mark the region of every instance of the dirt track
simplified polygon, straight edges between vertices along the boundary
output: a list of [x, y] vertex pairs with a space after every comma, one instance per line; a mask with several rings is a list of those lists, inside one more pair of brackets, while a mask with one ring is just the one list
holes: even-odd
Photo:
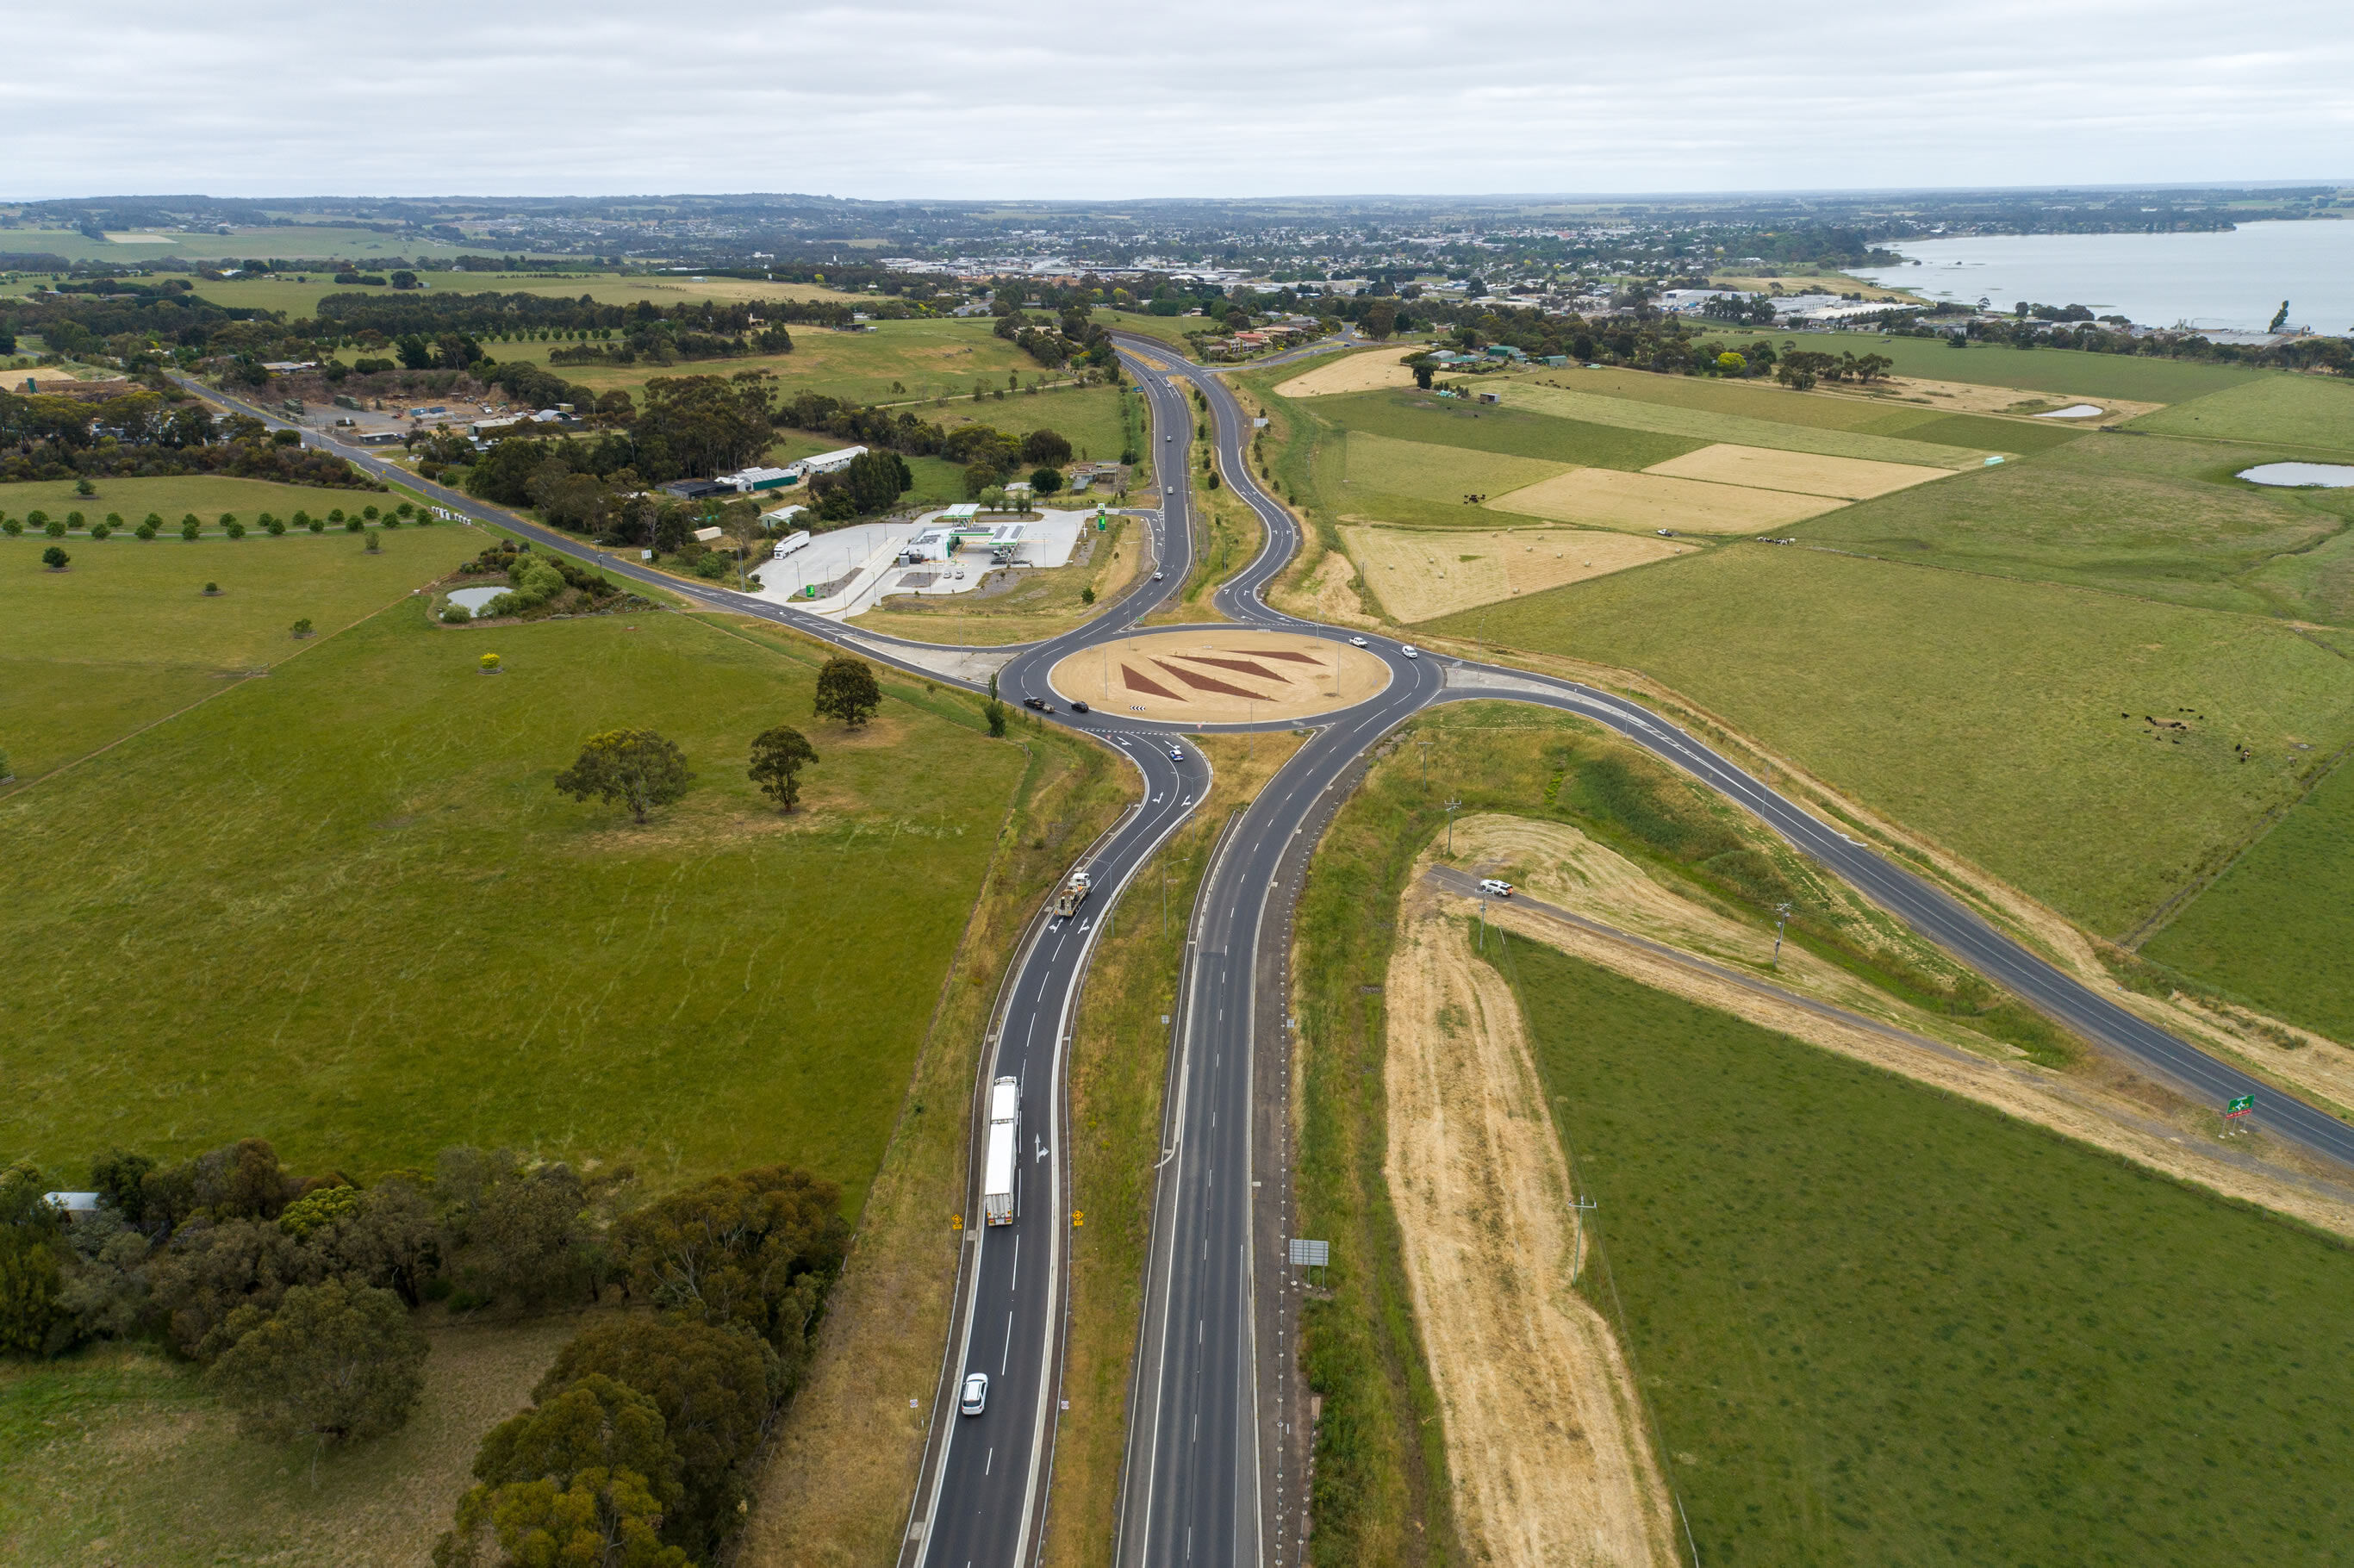
[[1508, 1568], [1665, 1564], [1675, 1561], [1669, 1505], [1625, 1363], [1607, 1324], [1572, 1287], [1571, 1179], [1511, 993], [1498, 974], [1469, 953], [1463, 931], [1416, 878], [1401, 904], [1399, 938], [1387, 975], [1388, 1181], [1400, 1227], [1407, 1274], [1442, 1414], [1457, 1514], [1476, 1562]]

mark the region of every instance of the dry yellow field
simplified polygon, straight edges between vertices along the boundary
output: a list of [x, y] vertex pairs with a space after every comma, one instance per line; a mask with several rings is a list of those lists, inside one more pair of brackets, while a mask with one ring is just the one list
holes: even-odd
[[1574, 471], [1484, 503], [1490, 509], [1602, 527], [1735, 535], [1795, 523], [1845, 505], [1845, 501], [1644, 473], [1590, 468]]
[[1311, 369], [1276, 387], [1276, 394], [1288, 398], [1366, 391], [1413, 384], [1413, 372], [1402, 363], [1405, 355], [1417, 351], [1386, 347], [1321, 362]]
[[1140, 714], [1157, 720], [1191, 724], [1264, 722], [1311, 715], [1354, 705], [1382, 691], [1391, 680], [1390, 668], [1381, 658], [1334, 638], [1235, 630], [1225, 633], [1183, 632], [1138, 635], [1069, 655], [1055, 664], [1047, 677], [1052, 689], [1066, 700], [1085, 701], [1104, 714]]
[[1382, 604], [1395, 620], [1411, 623], [1649, 563], [1698, 549], [1649, 535], [1564, 529], [1512, 529], [1489, 533], [1352, 526], [1341, 529], [1344, 541]]
[[1854, 501], [1874, 497], [1947, 475], [1951, 471], [1940, 468], [1810, 454], [1721, 442], [1648, 467], [1644, 473]]

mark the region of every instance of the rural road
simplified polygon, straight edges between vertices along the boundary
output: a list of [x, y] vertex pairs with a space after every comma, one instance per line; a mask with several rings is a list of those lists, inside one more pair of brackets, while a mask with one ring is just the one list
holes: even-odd
[[[1605, 726], [1715, 789], [1960, 960], [2101, 1047], [2207, 1104], [2251, 1094], [2269, 1132], [2354, 1171], [2354, 1128], [2182, 1042], [2077, 981], [1946, 894], [1789, 801], [1640, 704], [1576, 683], [1471, 661], [1406, 656], [1398, 641], [1365, 634], [1393, 673], [1387, 688], [1357, 706], [1326, 715], [1225, 838], [1197, 902], [1158, 1181], [1119, 1508], [1116, 1568], [1280, 1568], [1301, 1561], [1305, 1432], [1294, 1357], [1297, 1297], [1283, 1259], [1291, 1220], [1282, 1108], [1291, 1044], [1285, 1010], [1292, 916], [1309, 854], [1383, 736], [1435, 702], [1505, 699], [1570, 712]], [[1013, 1075], [1023, 1083], [1024, 1192], [1015, 1225], [967, 1233], [958, 1283], [958, 1311], [901, 1568], [1029, 1568], [1041, 1541], [1061, 1366], [1067, 1176], [1061, 1161], [1065, 1045], [1097, 929], [1126, 880], [1191, 810], [1209, 784], [1206, 761], [1166, 729], [1133, 718], [1056, 714], [1054, 721], [1093, 734], [1130, 758], [1141, 779], [1140, 801], [1091, 852], [1098, 893], [1073, 921], [1034, 920], [1005, 987], [982, 1079]], [[1125, 361], [1151, 404], [1163, 493], [1147, 522], [1166, 581], [1146, 577], [1085, 627], [1014, 651], [1000, 677], [1005, 697], [1054, 699], [1045, 673], [1064, 655], [1120, 637], [1180, 589], [1192, 565], [1190, 474], [1182, 458], [1198, 390], [1214, 419], [1219, 471], [1265, 524], [1263, 550], [1214, 596], [1219, 611], [1250, 626], [1340, 639], [1349, 633], [1270, 609], [1260, 592], [1299, 549], [1297, 522], [1256, 483], [1246, 459], [1250, 424], [1224, 382], [1157, 340], [1116, 334]], [[585, 552], [579, 541], [475, 502], [304, 429], [304, 439], [457, 510], [715, 610], [765, 619], [937, 680], [928, 646], [859, 631], [769, 602]], [[989, 1413], [965, 1420], [951, 1413], [955, 1385], [968, 1367], [992, 1376]], [[268, 410], [190, 386], [278, 426]], [[976, 1092], [974, 1160], [982, 1149]]]

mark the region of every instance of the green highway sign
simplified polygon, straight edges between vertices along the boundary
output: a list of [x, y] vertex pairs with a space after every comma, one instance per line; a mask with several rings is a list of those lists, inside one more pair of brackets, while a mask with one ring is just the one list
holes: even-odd
[[2234, 1097], [2228, 1102], [2225, 1113], [2226, 1117], [2236, 1117], [2252, 1113], [2253, 1107], [2253, 1097], [2252, 1094]]

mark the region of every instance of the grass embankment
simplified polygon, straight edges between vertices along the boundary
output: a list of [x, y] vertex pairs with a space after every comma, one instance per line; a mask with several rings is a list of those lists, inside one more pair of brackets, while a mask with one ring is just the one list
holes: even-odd
[[986, 881], [917, 1058], [913, 1081], [866, 1203], [846, 1270], [832, 1292], [811, 1372], [781, 1425], [737, 1561], [750, 1568], [822, 1568], [891, 1562], [899, 1544], [938, 1377], [962, 1234], [950, 1226], [965, 1202], [970, 1108], [985, 1029], [1023, 927], [1079, 853], [1116, 818], [1132, 791], [1134, 776], [1102, 749], [1048, 727], [1017, 721], [1014, 735], [1029, 748], [1029, 768], [999, 839]]
[[[1897, 998], [1968, 1017], [1973, 1026], [2047, 1060], [2065, 1060], [2067, 1048], [2045, 1024], [1967, 975], [1687, 780], [1576, 719], [1478, 704], [1422, 715], [1402, 734], [1334, 821], [1314, 860], [1299, 913], [1297, 962], [1303, 1071], [1298, 1185], [1302, 1233], [1334, 1241], [1331, 1293], [1310, 1303], [1305, 1323], [1307, 1372], [1324, 1404], [1317, 1449], [1315, 1560], [1320, 1564], [1447, 1560], [1458, 1551], [1447, 1513], [1443, 1438], [1415, 1333], [1384, 1176], [1384, 1005], [1397, 897], [1416, 855], [1445, 825], [1442, 800], [1458, 798], [1468, 811], [1497, 810], [1571, 822], [1708, 908], [1753, 927], [1770, 927], [1774, 904], [1793, 903], [1792, 940]], [[1429, 788], [1423, 785], [1422, 740], [1431, 741]]]
[[1046, 1568], [1081, 1568], [1110, 1561], [1115, 1539], [1131, 1365], [1140, 1319], [1170, 1038], [1188, 923], [1211, 848], [1230, 812], [1246, 805], [1301, 744], [1294, 735], [1195, 736], [1214, 768], [1214, 786], [1188, 823], [1141, 869], [1090, 964], [1069, 1061], [1070, 1150], [1076, 1226], [1072, 1236], [1070, 1314], [1063, 1393], [1070, 1407], [1058, 1415], [1051, 1520], [1044, 1548]]
[[1528, 942], [1506, 951], [1546, 1084], [1606, 1259], [1582, 1287], [1617, 1321], [1639, 1370], [1702, 1563], [2094, 1562], [2270, 1563], [2326, 1560], [2354, 1527], [2345, 1475], [2354, 1348], [2341, 1304], [2354, 1283], [2354, 1252], [2299, 1225], [2199, 1192], [1971, 1105], [1658, 992]]
[[[366, 1172], [419, 1164], [448, 1144], [511, 1145], [552, 1158], [633, 1161], [656, 1186], [716, 1171], [788, 1161], [841, 1182], [854, 1213], [875, 1170], [1023, 762], [1019, 750], [980, 734], [977, 715], [891, 679], [883, 714], [859, 735], [810, 719], [815, 645], [759, 646], [683, 617], [652, 612], [461, 631], [431, 627], [419, 600], [321, 641], [301, 659], [98, 757], [70, 776], [0, 800], [0, 835], [17, 847], [0, 940], [48, 955], [0, 979], [0, 1026], [13, 1092], [0, 1118], [0, 1144], [68, 1173], [111, 1144], [176, 1158], [244, 1136], [268, 1137], [294, 1165]], [[589, 733], [638, 724], [663, 731], [701, 777], [684, 800], [639, 827], [620, 809], [572, 802], [550, 786]], [[780, 818], [743, 776], [749, 737], [778, 722], [804, 727], [820, 753], [800, 813]], [[506, 661], [496, 677], [475, 669], [486, 651]], [[304, 547], [249, 541], [228, 550]]]
[[[307, 618], [323, 636], [373, 614], [446, 573], [482, 547], [478, 532], [440, 524], [383, 535], [376, 554], [345, 532], [273, 537], [257, 531], [238, 541], [214, 532], [191, 543], [173, 532], [145, 542], [126, 534], [99, 541], [74, 535], [62, 543], [71, 560], [66, 572], [49, 572], [39, 560], [52, 541], [39, 535], [0, 540], [0, 745], [19, 780], [32, 779], [223, 689], [226, 683], [318, 647], [291, 632], [295, 620]], [[136, 520], [152, 508], [173, 521], [200, 504], [208, 522], [225, 510], [250, 524], [256, 512], [345, 505], [355, 493], [236, 481], [158, 480], [109, 482], [98, 503]], [[220, 584], [217, 598], [203, 593], [208, 581]]]
[[[1489, 642], [1641, 670], [1877, 810], [1950, 847], [2099, 932], [2127, 931], [2299, 791], [2315, 762], [2354, 736], [2354, 705], [2341, 657], [2280, 624], [2079, 589], [1852, 559], [1825, 553], [1740, 546], [1531, 596], [1432, 623], [1435, 631], [1470, 638], [1484, 625]], [[2149, 717], [2188, 726], [2159, 730]]]
[[421, 1565], [465, 1488], [481, 1436], [520, 1407], [580, 1319], [570, 1311], [511, 1322], [451, 1322], [429, 1309], [423, 1396], [411, 1419], [391, 1436], [321, 1453], [314, 1483], [308, 1451], [247, 1438], [203, 1383], [200, 1369], [138, 1344], [108, 1344], [56, 1362], [0, 1362], [0, 1470], [16, 1483], [0, 1489], [0, 1553], [15, 1563], [133, 1563], [156, 1568], [208, 1568], [217, 1563], [266, 1562], [292, 1568]]

